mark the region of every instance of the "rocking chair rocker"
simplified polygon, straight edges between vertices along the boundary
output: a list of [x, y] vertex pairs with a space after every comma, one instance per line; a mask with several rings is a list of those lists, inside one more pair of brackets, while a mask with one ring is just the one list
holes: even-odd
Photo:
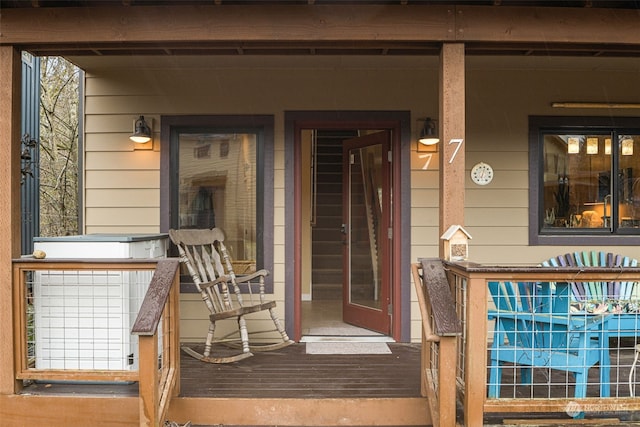
[[[268, 275], [268, 271], [263, 269], [242, 277], [235, 276], [230, 257], [224, 245], [224, 235], [221, 229], [213, 229], [196, 229], [170, 230], [169, 235], [173, 243], [177, 246], [180, 256], [180, 261], [186, 266], [210, 313], [210, 322], [203, 355], [186, 346], [182, 347], [183, 351], [196, 359], [210, 363], [231, 363], [253, 356], [252, 351], [268, 351], [282, 348], [294, 343], [288, 337], [275, 312], [276, 301], [266, 301], [264, 291], [264, 278]], [[282, 340], [272, 344], [250, 345], [245, 315], [267, 310]], [[219, 357], [210, 356], [213, 343], [223, 343], [232, 348], [237, 346], [237, 339], [229, 339], [230, 336], [239, 333], [242, 349], [241, 353], [229, 356]], [[216, 340], [214, 336], [216, 321], [236, 318], [239, 329]], [[223, 261], [226, 268], [226, 273], [223, 267]]]

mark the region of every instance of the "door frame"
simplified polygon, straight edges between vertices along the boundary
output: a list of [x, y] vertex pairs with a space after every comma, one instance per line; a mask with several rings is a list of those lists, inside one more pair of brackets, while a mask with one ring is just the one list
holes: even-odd
[[410, 231], [410, 210], [411, 204], [410, 193], [411, 115], [409, 111], [285, 111], [285, 187], [284, 205], [294, 209], [285, 209], [285, 224], [294, 224], [291, 228], [283, 225], [285, 237], [285, 259], [294, 261], [284, 263], [285, 273], [285, 321], [287, 332], [298, 342], [301, 337], [301, 274], [302, 270], [301, 253], [301, 167], [300, 130], [305, 129], [387, 129], [392, 131], [391, 151], [393, 160], [392, 173], [392, 190], [394, 203], [392, 213], [393, 242], [391, 246], [392, 258], [391, 290], [392, 302], [391, 337], [398, 342], [410, 342], [410, 288], [410, 248], [411, 244]]

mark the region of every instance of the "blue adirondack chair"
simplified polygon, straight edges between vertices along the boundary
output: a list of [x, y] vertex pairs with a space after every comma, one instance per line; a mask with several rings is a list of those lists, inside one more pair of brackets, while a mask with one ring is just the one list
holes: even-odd
[[[572, 297], [574, 301], [586, 303], [609, 302], [627, 302], [640, 299], [640, 290], [636, 286], [636, 282], [628, 282], [622, 281], [610, 282], [603, 281], [599, 282], [571, 282]], [[551, 258], [542, 262], [541, 265], [547, 267], [562, 267], [566, 266], [589, 267], [609, 267], [613, 268], [634, 267], [638, 267], [638, 260], [629, 257], [600, 251], [584, 251], [570, 253]]]
[[[608, 326], [611, 336], [620, 337], [635, 337], [640, 326], [640, 285], [633, 281], [592, 281], [588, 282], [574, 282], [554, 284], [557, 288], [567, 286], [571, 289], [569, 302], [572, 312], [599, 313], [613, 313], [608, 322]], [[616, 268], [635, 267], [639, 266], [638, 260], [626, 256], [598, 251], [579, 251], [553, 257], [540, 263], [544, 267], [603, 267]], [[557, 311], [566, 312], [567, 308], [558, 306]]]
[[488, 398], [496, 398], [500, 396], [503, 366], [506, 362], [515, 365], [520, 371], [521, 384], [533, 384], [532, 368], [541, 368], [571, 372], [575, 379], [575, 398], [585, 397], [589, 370], [599, 363], [600, 383], [600, 397], [609, 397], [610, 377], [607, 322], [609, 314], [596, 315], [572, 314], [567, 310], [562, 313], [558, 312], [560, 306], [569, 307], [569, 286], [555, 288], [549, 283], [532, 283], [490, 282], [489, 287], [496, 309], [489, 311], [489, 320], [495, 320], [493, 342], [490, 355], [490, 375], [488, 387]]

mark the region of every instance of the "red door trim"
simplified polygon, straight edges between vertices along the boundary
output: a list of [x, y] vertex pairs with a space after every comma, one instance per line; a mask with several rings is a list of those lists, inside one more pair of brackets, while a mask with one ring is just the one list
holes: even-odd
[[[402, 195], [400, 161], [402, 150], [401, 138], [402, 124], [401, 120], [349, 120], [347, 113], [345, 120], [335, 119], [322, 120], [322, 115], [333, 116], [337, 114], [330, 112], [317, 112], [319, 119], [304, 120], [306, 119], [294, 120], [293, 131], [293, 163], [294, 219], [293, 224], [294, 228], [293, 291], [293, 339], [299, 341], [302, 335], [301, 326], [301, 214], [300, 206], [301, 200], [301, 169], [300, 130], [308, 129], [390, 129], [392, 134], [392, 144], [391, 148], [394, 161], [391, 173], [393, 177], [392, 188], [394, 202], [392, 207], [393, 211], [392, 226], [394, 233], [392, 244], [393, 251], [391, 266], [392, 270], [391, 274], [392, 280], [390, 292], [392, 300], [393, 314], [391, 321], [391, 338], [401, 342], [402, 334], [402, 323], [399, 315], [402, 311], [401, 287], [402, 283], [401, 248], [401, 219]], [[372, 114], [379, 115], [380, 111]]]

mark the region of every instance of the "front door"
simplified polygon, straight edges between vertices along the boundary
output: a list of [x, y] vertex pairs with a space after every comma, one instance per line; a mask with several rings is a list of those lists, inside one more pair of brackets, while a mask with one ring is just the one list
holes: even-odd
[[351, 324], [386, 334], [390, 334], [390, 283], [389, 264], [384, 260], [389, 260], [389, 239], [391, 203], [390, 190], [390, 131], [382, 131], [348, 140], [343, 143], [343, 221], [341, 229], [343, 242], [343, 321]]

